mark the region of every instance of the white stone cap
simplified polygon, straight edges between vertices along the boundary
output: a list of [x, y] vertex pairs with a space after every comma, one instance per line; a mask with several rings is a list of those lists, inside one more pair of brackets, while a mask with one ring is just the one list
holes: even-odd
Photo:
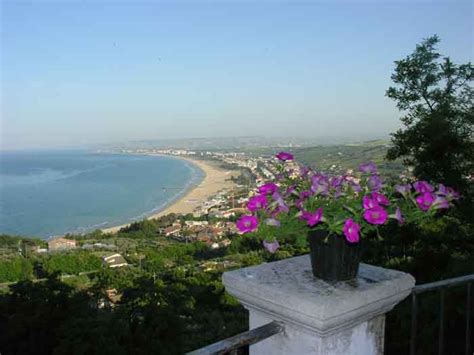
[[389, 311], [398, 303], [409, 295], [415, 283], [415, 279], [409, 274], [402, 272], [360, 263], [358, 279], [331, 284], [314, 277], [312, 273], [309, 254], [297, 257], [223, 273], [223, 281], [227, 292], [238, 299], [246, 308], [260, 312], [275, 320], [291, 324], [322, 335], [328, 335], [352, 327]]

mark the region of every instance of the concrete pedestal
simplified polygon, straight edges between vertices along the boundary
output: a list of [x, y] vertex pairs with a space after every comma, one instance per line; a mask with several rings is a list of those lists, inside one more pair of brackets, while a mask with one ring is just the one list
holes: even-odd
[[383, 354], [385, 313], [410, 294], [415, 282], [412, 276], [405, 273], [364, 264], [360, 265], [358, 276], [355, 280], [330, 284], [315, 278], [312, 274], [309, 255], [298, 257], [224, 273], [223, 282], [228, 292], [239, 300], [250, 311], [250, 330], [273, 321], [284, 323], [285, 331], [251, 346], [250, 353], [254, 355], [296, 354], [339, 355], [357, 354], [364, 355]]

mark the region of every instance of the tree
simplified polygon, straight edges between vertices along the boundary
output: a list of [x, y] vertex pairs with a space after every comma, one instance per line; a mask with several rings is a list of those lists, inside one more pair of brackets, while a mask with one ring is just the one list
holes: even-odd
[[443, 57], [437, 51], [436, 47], [440, 40], [436, 35], [424, 40], [416, 47], [415, 51], [404, 59], [395, 62], [395, 71], [391, 78], [396, 85], [387, 90], [386, 95], [397, 102], [397, 106], [405, 115], [400, 119], [405, 127], [392, 134], [392, 145], [387, 154], [388, 160], [403, 159], [404, 163], [414, 168], [414, 175], [418, 178], [443, 182], [458, 189], [466, 191], [468, 184], [468, 178], [473, 172], [473, 162], [474, 150], [473, 139], [474, 105], [473, 101], [474, 93], [469, 84], [474, 78], [474, 68], [471, 63], [456, 65], [447, 57]]

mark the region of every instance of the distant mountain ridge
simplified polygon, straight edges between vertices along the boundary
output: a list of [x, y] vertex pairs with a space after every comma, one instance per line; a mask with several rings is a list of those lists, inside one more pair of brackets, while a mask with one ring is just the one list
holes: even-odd
[[388, 144], [388, 140], [376, 139], [369, 140], [352, 138], [351, 139], [343, 138], [330, 138], [332, 137], [323, 138], [285, 137], [245, 136], [241, 137], [220, 137], [198, 138], [179, 138], [143, 140], [101, 145], [96, 148], [103, 150], [132, 149], [148, 149], [152, 148], [163, 149], [175, 148], [173, 149], [204, 150], [217, 150], [242, 149], [272, 147], [291, 148], [301, 148], [305, 147], [347, 144], [353, 145], [384, 144]]

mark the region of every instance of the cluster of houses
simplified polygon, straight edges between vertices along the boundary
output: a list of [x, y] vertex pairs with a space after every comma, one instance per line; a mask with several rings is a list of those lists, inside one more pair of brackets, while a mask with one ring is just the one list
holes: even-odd
[[166, 236], [181, 242], [193, 242], [197, 241], [202, 242], [209, 246], [210, 248], [215, 249], [222, 247], [226, 247], [230, 245], [231, 241], [228, 237], [228, 235], [238, 233], [234, 222], [226, 221], [228, 222], [221, 221], [210, 225], [208, 221], [185, 221], [183, 226], [178, 220], [170, 226], [160, 231]]
[[76, 240], [64, 238], [65, 237], [57, 237], [59, 238], [54, 238], [50, 239], [47, 241], [48, 247], [48, 251], [61, 251], [74, 249], [77, 247], [76, 242]]

